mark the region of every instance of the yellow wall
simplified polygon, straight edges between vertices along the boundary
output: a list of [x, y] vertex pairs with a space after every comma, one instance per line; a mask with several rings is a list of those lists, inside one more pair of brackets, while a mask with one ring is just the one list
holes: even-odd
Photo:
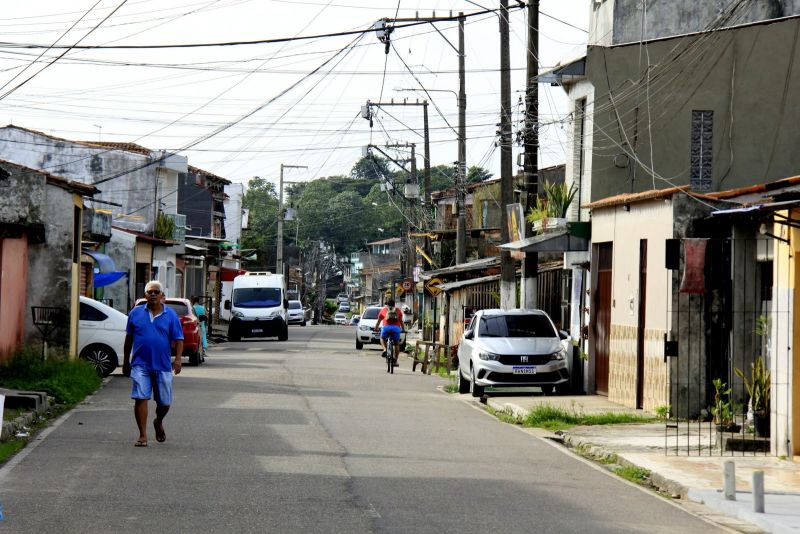
[[613, 242], [612, 299], [609, 366], [609, 400], [631, 407], [636, 407], [636, 344], [639, 315], [639, 248], [641, 239], [647, 239], [647, 278], [646, 282], [643, 409], [651, 411], [668, 403], [668, 367], [663, 358], [663, 337], [669, 328], [668, 310], [670, 294], [670, 272], [665, 267], [665, 240], [673, 237], [673, 213], [671, 200], [657, 199], [632, 204], [627, 211], [623, 206], [596, 209], [592, 215], [592, 242]]
[[[780, 224], [774, 224], [769, 232], [778, 237], [774, 242], [772, 317], [770, 368], [772, 381], [770, 405], [771, 417], [771, 445], [773, 454], [790, 457], [800, 455], [800, 421], [792, 415], [800, 412], [800, 390], [793, 380], [800, 368], [800, 351], [793, 351], [791, 347], [800, 347], [800, 314], [794, 313], [793, 309], [800, 309], [800, 296], [796, 290], [800, 284], [800, 230]], [[796, 220], [800, 215], [800, 210], [777, 212], [776, 217], [791, 217]]]

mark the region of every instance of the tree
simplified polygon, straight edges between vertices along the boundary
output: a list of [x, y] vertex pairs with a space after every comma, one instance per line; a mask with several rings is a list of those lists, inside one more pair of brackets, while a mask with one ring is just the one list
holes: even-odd
[[244, 249], [256, 249], [259, 265], [247, 267], [269, 269], [269, 265], [274, 265], [276, 257], [277, 220], [278, 200], [275, 185], [262, 178], [256, 177], [249, 182], [247, 190], [244, 195], [242, 203], [243, 207], [249, 209], [249, 229], [243, 232], [242, 243]]
[[395, 173], [389, 169], [389, 160], [371, 154], [358, 160], [351, 170], [351, 174], [352, 178], [362, 180], [392, 180]]

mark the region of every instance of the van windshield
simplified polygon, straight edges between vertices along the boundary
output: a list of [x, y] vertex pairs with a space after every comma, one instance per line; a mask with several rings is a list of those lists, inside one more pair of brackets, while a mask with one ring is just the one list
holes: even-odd
[[233, 296], [233, 306], [243, 308], [257, 308], [276, 307], [281, 305], [281, 292], [280, 288], [239, 288], [234, 291]]

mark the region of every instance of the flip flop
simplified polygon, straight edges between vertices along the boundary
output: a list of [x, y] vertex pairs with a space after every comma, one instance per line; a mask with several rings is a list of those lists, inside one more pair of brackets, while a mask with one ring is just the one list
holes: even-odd
[[154, 420], [153, 422], [154, 430], [155, 428], [156, 440], [159, 442], [166, 442], [166, 434], [163, 427], [163, 424], [158, 421], [159, 420]]
[[147, 447], [148, 445], [147, 440], [137, 440], [134, 444], [135, 447]]

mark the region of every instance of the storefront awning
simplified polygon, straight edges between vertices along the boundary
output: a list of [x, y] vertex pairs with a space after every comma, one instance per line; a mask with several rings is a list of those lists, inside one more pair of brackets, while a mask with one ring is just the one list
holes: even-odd
[[87, 255], [93, 258], [96, 263], [100, 273], [107, 273], [114, 272], [116, 269], [115, 264], [112, 258], [105, 254], [95, 251], [87, 249], [83, 249], [82, 253]]
[[588, 251], [589, 239], [570, 234], [569, 229], [564, 229], [555, 232], [542, 234], [528, 238], [500, 245], [498, 248], [511, 251], [526, 252], [557, 252]]

